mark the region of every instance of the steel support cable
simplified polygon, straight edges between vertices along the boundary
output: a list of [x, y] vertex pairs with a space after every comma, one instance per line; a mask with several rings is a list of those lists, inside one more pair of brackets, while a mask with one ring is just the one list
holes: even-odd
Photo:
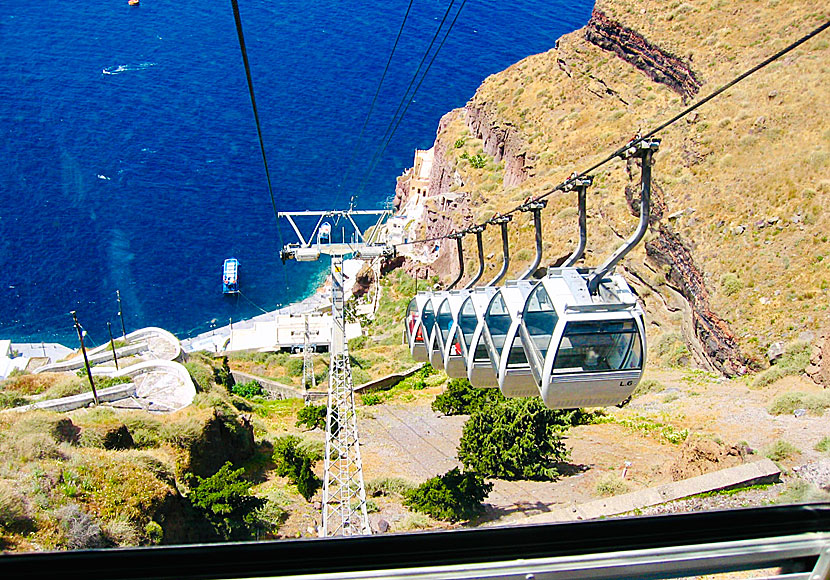
[[338, 188], [341, 189], [341, 193], [338, 197], [338, 206], [342, 193], [342, 187], [346, 182], [354, 163], [355, 158], [360, 147], [369, 120], [374, 110], [382, 86], [390, 66], [393, 57], [395, 53], [405, 25], [411, 10], [414, 0], [410, 0], [405, 14], [393, 46], [387, 61], [385, 67], [359, 134], [356, 144], [353, 148], [352, 152], [342, 179]]
[[463, 0], [451, 23], [447, 29], [443, 38], [410, 96], [409, 92], [419, 75], [420, 71], [441, 31], [456, 0], [451, 0], [438, 28], [422, 58], [420, 63], [407, 88], [381, 140], [381, 145], [372, 158], [369, 164], [369, 169], [358, 188], [358, 194], [362, 192], [379, 161], [391, 141], [391, 139], [401, 122], [431, 66], [444, 44], [466, 2]]
[[[630, 148], [652, 137], [721, 94], [733, 86], [772, 63], [830, 27], [830, 20], [810, 32], [787, 46], [717, 89], [708, 95], [643, 135], [639, 135], [621, 147], [605, 158], [579, 173], [574, 173], [566, 180], [540, 196], [528, 200], [522, 204], [500, 215], [512, 215], [518, 211], [527, 204], [544, 199], [556, 192], [564, 190], [568, 185], [577, 180], [588, 177], [588, 174], [618, 157]], [[409, 244], [426, 243], [447, 239], [455, 231], [450, 234], [406, 242]], [[482, 225], [491, 224], [492, 220], [485, 221]], [[395, 247], [404, 244], [394, 244]]]
[[[262, 131], [257, 108], [252, 78], [242, 26], [241, 17], [238, 4], [238, 0], [231, 0], [240, 49], [243, 61], [250, 98], [255, 121], [262, 158], [273, 212], [276, 223], [280, 247], [284, 247], [284, 243], [274, 194], [267, 160]], [[283, 278], [286, 289], [289, 287], [287, 275], [283, 267]]]

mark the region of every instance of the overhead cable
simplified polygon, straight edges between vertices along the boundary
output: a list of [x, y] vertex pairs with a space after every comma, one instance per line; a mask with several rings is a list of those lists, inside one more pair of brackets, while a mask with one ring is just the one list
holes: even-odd
[[267, 183], [274, 215], [276, 222], [281, 245], [283, 246], [281, 230], [279, 224], [278, 213], [270, 175], [259, 116], [256, 101], [252, 78], [242, 26], [241, 18], [238, 4], [238, 0], [231, 0], [239, 43], [247, 80], [248, 88], [260, 145], [261, 153], [266, 175]]
[[362, 192], [379, 161], [386, 149], [394, 133], [415, 96], [428, 71], [454, 25], [466, 1], [463, 0], [451, 23], [445, 32], [444, 37], [432, 57], [428, 65], [411, 95], [408, 93], [418, 78], [422, 68], [442, 30], [456, 0], [451, 0], [438, 27], [423, 56], [385, 132], [380, 141], [381, 144], [373, 156], [369, 164], [369, 168], [358, 188], [358, 192]]
[[[374, 110], [380, 91], [385, 79], [402, 34], [405, 25], [411, 10], [414, 0], [410, 0], [405, 14], [391, 51], [388, 58], [368, 111], [360, 131], [356, 144], [352, 149], [352, 152], [345, 172], [338, 188], [342, 190], [343, 185], [345, 184], [353, 166], [354, 161], [361, 144], [369, 120]], [[336, 205], [340, 205], [339, 200]]]

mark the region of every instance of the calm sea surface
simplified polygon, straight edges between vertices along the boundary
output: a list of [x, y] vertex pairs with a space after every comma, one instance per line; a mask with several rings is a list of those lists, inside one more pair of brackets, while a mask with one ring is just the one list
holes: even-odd
[[[161, 326], [183, 337], [208, 329], [212, 319], [223, 325], [304, 297], [317, 285], [324, 264], [280, 263], [281, 242], [268, 193], [230, 2], [143, 0], [139, 7], [129, 7], [126, 0], [55, 1], [5, 0], [0, 11], [0, 337], [20, 341], [58, 341], [74, 347], [76, 340], [68, 312], [75, 309], [94, 344], [107, 339], [106, 321], [119, 328], [115, 290], [121, 290], [127, 331], [143, 326]], [[330, 2], [239, 0], [268, 158], [279, 211], [344, 207], [363, 181], [356, 207], [375, 209], [394, 193], [395, 176], [412, 164], [413, 149], [430, 147], [441, 115], [466, 103], [483, 79], [528, 55], [550, 49], [558, 37], [587, 23], [593, 2], [586, 0], [468, 1], [374, 173], [366, 180], [368, 165], [450, 1], [416, 0], [363, 140], [357, 139], [409, 0]], [[241, 261], [242, 297], [230, 298], [221, 295], [222, 260], [233, 255]], [[282, 238], [295, 241], [290, 228], [283, 224]]]

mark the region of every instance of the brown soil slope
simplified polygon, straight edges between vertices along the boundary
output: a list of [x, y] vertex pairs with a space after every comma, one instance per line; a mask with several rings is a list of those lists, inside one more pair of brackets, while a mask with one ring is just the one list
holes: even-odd
[[[813, 338], [828, 322], [828, 288], [830, 284], [830, 215], [825, 209], [830, 203], [830, 59], [830, 32], [825, 32], [661, 133], [663, 144], [655, 159], [656, 207], [647, 240], [622, 263], [649, 308], [652, 338], [682, 330], [702, 366], [731, 375], [764, 366], [764, 354], [771, 342]], [[531, 56], [486, 80], [465, 108], [447, 114], [439, 128], [423, 235], [441, 234], [514, 208], [527, 197], [539, 195], [607, 155], [641, 131], [647, 131], [830, 18], [830, 10], [807, 0], [730, 2], [706, 0], [667, 3], [661, 0], [599, 0], [588, 26], [562, 38], [546, 53]], [[636, 226], [638, 168], [618, 161], [600, 168], [589, 194], [589, 230], [586, 266], [598, 265]], [[576, 195], [555, 193], [544, 212], [544, 266], [568, 256], [576, 242]], [[518, 215], [511, 226], [512, 275], [524, 269], [532, 257], [532, 226], [527, 215]], [[434, 268], [449, 281], [456, 270], [455, 243], [445, 240]], [[497, 227], [484, 233], [489, 272], [500, 268], [500, 243]], [[475, 272], [473, 242], [470, 237], [466, 272]], [[484, 154], [484, 168], [469, 160], [477, 154]], [[465, 211], [443, 212], [448, 203]]]

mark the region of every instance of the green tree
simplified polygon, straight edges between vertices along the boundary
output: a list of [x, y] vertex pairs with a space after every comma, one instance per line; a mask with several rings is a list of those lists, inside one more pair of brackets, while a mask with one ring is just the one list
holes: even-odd
[[406, 492], [404, 503], [407, 507], [427, 514], [437, 519], [453, 521], [470, 519], [480, 514], [484, 509], [482, 503], [493, 487], [493, 483], [486, 483], [480, 475], [470, 472], [461, 472], [458, 468], [454, 468], [445, 474], [431, 478], [416, 488]]
[[306, 405], [298, 412], [296, 426], [300, 427], [304, 426], [310, 430], [317, 428], [324, 430], [326, 426], [327, 406], [325, 405]]
[[503, 403], [483, 406], [474, 412], [465, 424], [457, 455], [467, 469], [488, 476], [506, 479], [552, 479], [558, 476], [556, 463], [565, 461], [570, 457], [560, 435], [582, 414], [577, 411], [558, 411], [547, 409], [539, 398], [509, 399]]
[[483, 389], [472, 387], [467, 379], [452, 379], [448, 384], [444, 392], [436, 396], [432, 404], [432, 410], [448, 415], [470, 414], [487, 404], [505, 402], [505, 398], [498, 389]]
[[220, 367], [214, 369], [214, 379], [217, 384], [222, 385], [230, 391], [235, 383], [228, 361], [228, 357], [222, 357], [222, 363]]
[[251, 398], [255, 396], [259, 396], [263, 394], [263, 390], [261, 385], [257, 380], [252, 380], [247, 382], [234, 384], [230, 389], [232, 393], [245, 398]]
[[276, 440], [274, 448], [274, 456], [277, 474], [288, 478], [291, 483], [297, 486], [299, 493], [309, 502], [323, 482], [313, 472], [313, 465], [320, 459], [319, 455], [303, 448], [301, 439], [294, 435], [287, 435]]
[[242, 540], [251, 538], [257, 512], [264, 506], [265, 500], [250, 494], [251, 483], [242, 478], [244, 469], [233, 470], [231, 462], [227, 462], [213, 475], [206, 478], [196, 476], [197, 484], [188, 495], [192, 505], [202, 512], [219, 535], [226, 540]]

